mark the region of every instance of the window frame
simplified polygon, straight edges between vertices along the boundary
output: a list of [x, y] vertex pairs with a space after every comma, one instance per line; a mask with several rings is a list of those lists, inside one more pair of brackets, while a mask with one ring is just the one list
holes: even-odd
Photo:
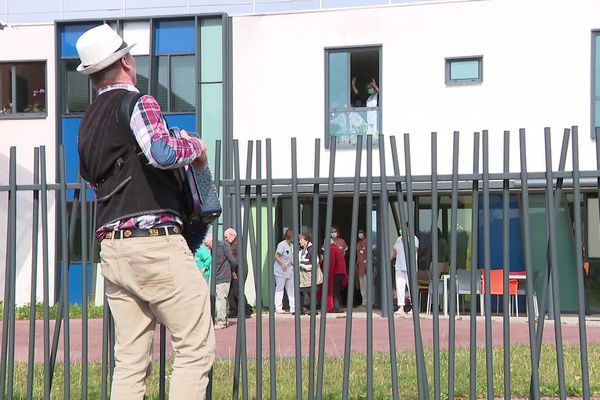
[[[475, 55], [471, 56], [449, 57], [445, 57], [445, 82], [446, 86], [456, 86], [475, 85], [482, 84], [483, 80], [483, 55]], [[478, 61], [478, 78], [458, 79], [451, 79], [450, 71], [452, 62], [463, 62], [466, 61]]]
[[[70, 117], [83, 116], [85, 110], [83, 111], [67, 112], [68, 93], [67, 88], [67, 71], [66, 64], [72, 61], [76, 61], [77, 64], [81, 63], [79, 58], [75, 57], [62, 57], [60, 60], [61, 88], [63, 94], [61, 103], [61, 115], [64, 117]], [[92, 102], [96, 96], [96, 91], [93, 87], [91, 81], [87, 75], [86, 77], [88, 88], [88, 100], [87, 104], [85, 108], [87, 109]]]
[[591, 60], [590, 64], [591, 68], [590, 93], [590, 136], [593, 141], [597, 140], [595, 139], [596, 118], [596, 111], [595, 102], [600, 100], [600, 93], [595, 93], [596, 84], [596, 80], [597, 80], [595, 71], [596, 69], [596, 38], [600, 38], [600, 29], [595, 29], [591, 31]]
[[[12, 113], [0, 114], [0, 119], [4, 120], [11, 119], [42, 119], [47, 118], [48, 114], [49, 99], [48, 92], [48, 63], [46, 59], [28, 59], [26, 60], [4, 60], [0, 62], [0, 65], [10, 65], [11, 69], [11, 88], [12, 86], [11, 97], [13, 100]], [[19, 112], [16, 110], [17, 106], [15, 99], [17, 95], [16, 78], [16, 68], [18, 64], [42, 64], [44, 72], [44, 87], [46, 99], [45, 102], [45, 110], [42, 112]]]
[[[330, 121], [329, 119], [331, 111], [329, 104], [330, 99], [329, 88], [330, 81], [329, 78], [329, 55], [333, 53], [342, 53], [347, 52], [351, 54], [353, 51], [364, 50], [376, 50], [378, 53], [378, 66], [379, 82], [377, 82], [379, 87], [377, 112], [378, 124], [378, 134], [382, 134], [382, 110], [383, 98], [382, 83], [383, 79], [382, 70], [382, 62], [383, 44], [370, 44], [363, 45], [336, 47], [325, 47], [324, 50], [324, 137], [324, 145], [325, 149], [329, 149], [331, 140], [330, 127]], [[356, 143], [350, 144], [336, 144], [336, 148], [347, 149], [351, 149], [356, 148]], [[351, 111], [355, 109], [363, 109], [366, 107], [350, 107], [344, 110]], [[373, 137], [373, 146], [377, 145], [377, 136]], [[366, 136], [364, 136], [363, 147], [366, 147]], [[350, 96], [350, 86], [347, 95]], [[347, 69], [351, 72], [351, 68]], [[349, 80], [353, 77], [349, 76]], [[335, 109], [339, 111], [341, 109]]]
[[154, 60], [151, 59], [151, 64], [154, 63], [156, 74], [156, 83], [154, 91], [151, 92], [152, 96], [158, 101], [158, 92], [159, 82], [158, 78], [159, 72], [159, 61], [161, 57], [166, 57], [167, 61], [167, 104], [165, 108], [161, 104], [161, 109], [164, 114], [174, 115], [196, 113], [198, 106], [198, 95], [195, 93], [194, 103], [195, 102], [193, 110], [183, 111], [172, 111], [172, 106], [174, 102], [174, 95], [171, 89], [172, 85], [172, 81], [171, 70], [172, 70], [171, 59], [175, 57], [189, 56], [194, 58], [195, 62], [194, 85], [196, 84], [196, 77], [198, 68], [197, 64], [198, 54], [184, 52], [182, 53], [161, 53], [154, 53]]

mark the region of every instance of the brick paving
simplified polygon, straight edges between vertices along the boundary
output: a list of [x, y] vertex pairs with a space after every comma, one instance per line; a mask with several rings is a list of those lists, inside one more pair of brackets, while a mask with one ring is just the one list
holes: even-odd
[[[277, 315], [275, 320], [276, 356], [289, 357], [295, 355], [294, 317], [290, 315]], [[327, 315], [325, 349], [328, 356], [338, 356], [344, 354], [346, 319], [344, 314]], [[217, 359], [231, 359], [235, 353], [237, 325], [235, 319], [227, 329], [216, 331]], [[414, 350], [414, 332], [412, 319], [394, 318], [396, 345], [398, 350]], [[365, 312], [355, 312], [353, 318], [351, 351], [357, 353], [366, 353], [366, 330], [367, 320]], [[373, 317], [373, 348], [375, 352], [389, 352], [388, 320], [376, 314]], [[100, 361], [102, 352], [102, 319], [89, 320], [89, 344], [88, 357], [91, 362]], [[15, 360], [26, 361], [28, 356], [29, 332], [29, 321], [16, 321], [15, 350]], [[80, 361], [82, 353], [82, 338], [81, 320], [70, 320], [70, 358], [72, 362]], [[510, 319], [511, 332], [510, 337], [512, 344], [529, 344], [527, 320], [523, 317]], [[563, 317], [562, 332], [564, 345], [579, 345], [579, 331], [576, 317]], [[247, 336], [246, 344], [249, 357], [255, 357], [257, 350], [256, 330], [258, 318], [254, 315], [245, 320]], [[459, 317], [456, 321], [456, 347], [468, 347], [470, 339], [469, 317]], [[433, 347], [433, 320], [429, 317], [422, 317], [420, 323], [424, 347]], [[586, 324], [588, 343], [600, 343], [600, 318], [590, 318]], [[301, 316], [301, 344], [303, 356], [308, 354], [310, 322], [309, 316]], [[43, 322], [37, 320], [35, 342], [35, 359], [39, 362], [43, 362]], [[262, 353], [265, 358], [269, 356], [269, 329], [268, 314], [262, 314]], [[494, 317], [492, 325], [493, 341], [494, 346], [503, 346], [503, 330], [501, 317]], [[440, 346], [447, 348], [449, 339], [448, 318], [440, 317]], [[484, 319], [478, 316], [477, 323], [477, 346], [485, 346]], [[554, 344], [554, 323], [546, 320], [544, 332], [544, 343]], [[63, 361], [63, 340], [61, 336], [57, 360]], [[158, 329], [155, 335], [154, 358], [158, 360]], [[320, 322], [317, 316], [316, 332], [318, 336]], [[168, 353], [173, 354], [168, 344]], [[50, 324], [53, 331], [54, 323]]]

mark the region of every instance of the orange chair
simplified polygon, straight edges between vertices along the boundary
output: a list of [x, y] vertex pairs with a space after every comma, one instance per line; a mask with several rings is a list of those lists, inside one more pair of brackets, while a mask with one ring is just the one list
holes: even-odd
[[[504, 272], [503, 269], [495, 269], [490, 271], [490, 295], [504, 295], [504, 287], [503, 276]], [[481, 314], [483, 317], [485, 308], [484, 307], [485, 283], [485, 273], [484, 269], [481, 269], [481, 293], [480, 300]], [[518, 281], [515, 279], [511, 279], [509, 282], [509, 296], [514, 296], [515, 304], [517, 304], [518, 285]], [[499, 300], [497, 297], [497, 311], [498, 313]], [[518, 314], [518, 308], [517, 310], [517, 316]]]

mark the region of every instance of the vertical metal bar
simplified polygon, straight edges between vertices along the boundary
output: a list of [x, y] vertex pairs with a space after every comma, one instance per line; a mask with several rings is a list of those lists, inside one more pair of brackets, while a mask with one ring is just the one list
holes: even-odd
[[[503, 261], [503, 324], [504, 380], [504, 399], [509, 400], [511, 392], [510, 377], [510, 300], [509, 284], [510, 262], [509, 224], [510, 223], [509, 214], [510, 203], [509, 184], [509, 180], [506, 176], [503, 180]], [[504, 131], [504, 151], [503, 170], [505, 174], [509, 174], [509, 157], [510, 135], [509, 131]], [[518, 296], [515, 296], [515, 302], [518, 302]]]
[[457, 229], [458, 187], [458, 171], [459, 149], [459, 132], [455, 131], [453, 135], [453, 156], [452, 179], [451, 209], [450, 254], [450, 282], [449, 299], [450, 303], [449, 330], [449, 344], [448, 391], [449, 400], [453, 400], [455, 391], [455, 367], [456, 349], [455, 345], [456, 323], [456, 295], [457, 289], [456, 282], [457, 234], [456, 227]]
[[374, 231], [372, 225], [372, 218], [373, 200], [372, 185], [373, 181], [372, 172], [373, 157], [372, 156], [373, 150], [372, 135], [367, 135], [367, 162], [366, 167], [367, 171], [366, 182], [366, 229], [367, 251], [367, 283], [366, 287], [367, 303], [367, 329], [366, 336], [367, 358], [367, 400], [373, 400], [373, 391], [374, 379], [373, 372], [374, 368], [373, 357], [373, 298], [372, 292], [373, 288], [373, 240], [372, 236]]
[[[38, 238], [39, 208], [39, 188], [33, 189], [32, 212], [32, 254], [31, 273], [30, 296], [29, 346], [28, 353], [27, 391], [26, 395], [28, 400], [32, 399], [33, 389], [33, 383], [35, 359], [35, 337], [37, 292]], [[39, 147], [34, 148], [34, 185], [39, 185]]]
[[[553, 181], [552, 160], [550, 128], [544, 128], [545, 140], [546, 170], [546, 201], [550, 246], [550, 264], [552, 295], [552, 299], [555, 319], [554, 323], [557, 360], [557, 365], [559, 389], [561, 399], [566, 398], [566, 389], [562, 340], [559, 288], [558, 275], [558, 268], [556, 250], [556, 215], [554, 207]], [[556, 212], [559, 210], [557, 204]]]
[[405, 169], [406, 176], [408, 227], [409, 235], [404, 235], [405, 249], [408, 249], [409, 273], [411, 298], [413, 305], [413, 325], [415, 341], [415, 352], [417, 368], [418, 391], [420, 399], [429, 399], [429, 394], [425, 364], [422, 339], [420, 325], [420, 319], [418, 311], [420, 310], [420, 302], [418, 293], [417, 272], [417, 266], [415, 242], [415, 228], [413, 198], [412, 166], [411, 162], [410, 145], [410, 139], [408, 134], [404, 134], [404, 141]]
[[8, 337], [3, 335], [3, 349], [2, 366], [8, 369], [2, 369], [0, 395], [4, 396], [4, 371], [7, 375], [6, 382], [7, 399], [13, 399], [14, 367], [15, 335], [15, 302], [16, 268], [16, 215], [17, 211], [16, 156], [16, 146], [11, 146], [9, 160], [9, 183], [10, 189], [9, 193], [8, 220], [7, 257], [6, 273], [5, 278], [7, 285], [5, 283], [4, 323], [7, 327], [2, 329], [7, 332]]
[[[256, 189], [256, 246], [254, 268], [254, 276], [256, 292], [256, 341], [257, 345], [256, 360], [256, 399], [263, 399], [262, 390], [262, 370], [263, 366], [262, 347], [262, 314], [263, 310], [262, 299], [262, 210], [262, 185], [257, 182]], [[262, 176], [262, 153], [261, 140], [256, 141], [256, 178], [259, 183]]]
[[[242, 385], [243, 399], [248, 399], [248, 375], [247, 371], [248, 365], [247, 358], [246, 307], [247, 302], [245, 294], [245, 285], [249, 268], [246, 264], [244, 264], [244, 275], [237, 281], [241, 284], [238, 287], [242, 294], [238, 296], [243, 305], [243, 313], [240, 313], [241, 309], [238, 303], [238, 321], [239, 328], [243, 330], [242, 342], [239, 348], [240, 365], [242, 370]], [[244, 190], [244, 210], [243, 221], [241, 225], [243, 233], [242, 237], [243, 241], [241, 242], [243, 262], [246, 263], [248, 259], [247, 255], [248, 247], [248, 242], [250, 241], [251, 217], [251, 204], [250, 200], [251, 194], [251, 184], [246, 184]], [[253, 152], [254, 146], [252, 141], [247, 141], [246, 173], [246, 178], [248, 181], [252, 179]], [[243, 314], [242, 320], [239, 318]]]
[[[241, 370], [242, 392], [242, 399], [248, 399], [247, 370], [247, 366], [242, 359], [245, 353], [246, 332], [245, 311], [245, 305], [246, 303], [244, 290], [245, 264], [243, 242], [248, 238], [242, 234], [237, 242], [238, 260], [238, 275], [239, 279], [238, 306], [237, 330], [236, 343], [236, 360], [234, 370], [236, 376], [239, 367]], [[241, 209], [241, 197], [239, 141], [234, 139], [234, 158], [235, 206], [235, 224], [239, 231], [243, 232]], [[234, 398], [237, 398], [239, 391], [239, 379], [237, 385], [234, 377]], [[244, 211], [248, 214], [248, 209]]]
[[428, 297], [431, 292], [432, 298], [428, 300], [428, 305], [432, 300], [433, 326], [433, 340], [434, 374], [434, 398], [439, 399], [441, 395], [440, 370], [440, 344], [439, 331], [440, 327], [439, 320], [439, 280], [440, 276], [438, 263], [439, 259], [438, 248], [438, 190], [437, 161], [437, 132], [431, 132], [431, 175], [432, 183], [431, 204], [432, 220], [430, 232], [431, 243], [432, 269], [432, 273], [430, 277], [430, 285], [433, 286], [428, 289]]
[[573, 126], [571, 130], [572, 138], [573, 185], [574, 197], [575, 240], [576, 254], [576, 266], [578, 293], [578, 310], [579, 342], [581, 365], [583, 399], [590, 399], [589, 374], [585, 312], [585, 290], [583, 276], [582, 230], [581, 202], [579, 165], [578, 144], [578, 126]]
[[109, 328], [110, 310], [106, 294], [106, 289], [105, 287], [103, 298], [103, 322], [102, 345], [102, 354], [101, 377], [101, 400], [106, 400], [108, 391], [108, 370], [109, 358], [108, 354], [109, 338], [108, 332]]
[[60, 199], [61, 214], [62, 248], [62, 288], [61, 288], [63, 303], [63, 316], [64, 328], [63, 333], [64, 359], [63, 363], [64, 385], [64, 394], [65, 400], [70, 400], [70, 334], [69, 311], [69, 280], [68, 276], [69, 270], [69, 250], [66, 235], [67, 225], [66, 202], [66, 184], [65, 157], [64, 146], [61, 145], [59, 149], [59, 163], [60, 185], [59, 193]]
[[[419, 384], [423, 394], [427, 399], [429, 395], [429, 389], [426, 377], [423, 352], [416, 352], [417, 362], [417, 375], [419, 380]], [[404, 197], [402, 191], [401, 181], [396, 183], [396, 193], [399, 212], [399, 228], [407, 230], [406, 229], [409, 225], [405, 212]], [[390, 139], [391, 145], [393, 166], [396, 177], [400, 177], [400, 171], [397, 146], [395, 137], [391, 135]], [[435, 226], [437, 226], [437, 174], [435, 174], [435, 180], [436, 184], [432, 188], [433, 192], [435, 195]], [[407, 237], [409, 235], [403, 235], [403, 245], [406, 255], [409, 251], [409, 245]], [[418, 295], [416, 299], [417, 303], [413, 303], [413, 315], [416, 310], [420, 312], [420, 299]], [[417, 339], [416, 344], [421, 342], [421, 344], [416, 347], [422, 349], [422, 342], [419, 329], [415, 338]], [[406, 183], [408, 189], [409, 182], [412, 189], [412, 180], [407, 172]], [[436, 137], [431, 139], [435, 142], [435, 146], [437, 149], [437, 136], [435, 133], [431, 134]], [[412, 205], [409, 210], [407, 203], [407, 211], [413, 213]], [[415, 223], [413, 223], [413, 228], [416, 232], [418, 229]], [[434, 259], [437, 263], [437, 250], [436, 250]], [[440, 303], [436, 300], [435, 304], [437, 308]], [[434, 338], [439, 331], [434, 330]], [[437, 236], [434, 241], [437, 247]], [[411, 192], [411, 205], [412, 203], [412, 190]], [[437, 171], [437, 167], [431, 169]], [[438, 270], [436, 266], [433, 270]], [[434, 153], [438, 153], [436, 149]], [[439, 347], [439, 339], [438, 341], [438, 349]], [[419, 362], [419, 357], [422, 361]], [[410, 172], [410, 165], [408, 170]], [[418, 377], [425, 377], [422, 379]], [[437, 166], [437, 160], [435, 162]], [[411, 291], [411, 296], [413, 295]]]
[[[215, 147], [214, 175], [213, 177], [217, 193], [220, 193], [221, 154], [221, 140], [216, 140]], [[219, 220], [215, 219], [212, 224], [212, 239], [213, 247], [211, 252], [212, 262], [211, 271], [216, 271], [216, 265], [218, 253], [218, 243], [219, 239], [218, 234]], [[216, 299], [215, 295], [216, 291], [216, 275], [211, 275], [209, 293], [210, 291], [211, 307], [211, 316], [214, 322], [216, 307]], [[209, 373], [209, 382], [207, 388], [207, 399], [213, 399], [213, 370], [214, 366], [211, 366], [211, 369]]]
[[344, 362], [343, 383], [342, 396], [344, 400], [348, 400], [349, 388], [351, 342], [352, 332], [352, 321], [353, 301], [357, 256], [356, 250], [358, 227], [358, 217], [360, 198], [360, 189], [362, 145], [363, 136], [359, 135], [357, 138], [355, 158], [355, 167], [353, 191], [353, 200], [351, 226], [351, 232], [349, 277], [347, 307], [344, 355]]
[[[314, 400], [315, 372], [315, 357], [316, 313], [316, 291], [317, 293], [316, 283], [317, 273], [311, 274], [311, 302], [309, 338], [309, 381], [308, 400]], [[312, 217], [312, 234], [313, 246], [312, 271], [316, 271], [316, 268], [321, 268], [318, 264], [317, 256], [319, 239], [319, 197], [320, 187], [318, 183], [314, 183], [313, 188]], [[320, 174], [320, 139], [315, 139], [314, 166], [314, 174], [315, 180], [319, 178]]]
[[87, 267], [88, 261], [88, 241], [89, 239], [88, 224], [87, 185], [83, 179], [80, 179], [81, 213], [81, 256], [82, 278], [82, 359], [81, 363], [82, 373], [81, 378], [82, 400], [87, 400], [88, 396], [88, 298], [89, 294], [88, 281], [88, 271]]
[[[521, 181], [522, 187], [521, 191], [522, 203], [522, 234], [526, 274], [526, 290], [528, 313], [528, 328], [531, 353], [531, 376], [530, 397], [534, 400], [539, 400], [540, 396], [539, 377], [539, 371], [538, 367], [539, 357], [539, 351], [536, 344], [535, 317], [531, 317], [535, 315], [533, 301], [534, 285], [532, 259], [529, 211], [529, 195], [526, 150], [526, 133], [525, 129], [519, 129], [520, 151]], [[540, 313], [540, 318], [544, 319], [544, 315]]]
[[[385, 144], [384, 136], [380, 134], [378, 140], [380, 167], [381, 196], [380, 200], [381, 208], [380, 212], [382, 232], [381, 239], [382, 256], [384, 268], [382, 273], [387, 277], [392, 276], [391, 269], [389, 242], [389, 233], [388, 199], [386, 169], [385, 150], [384, 144]], [[394, 309], [392, 297], [392, 290], [391, 283], [388, 278], [386, 287], [387, 289], [385, 298], [388, 304], [388, 332], [390, 351], [390, 368], [392, 387], [392, 399], [398, 399], [398, 380], [397, 361], [394, 316]], [[405, 288], [396, 288], [397, 296], [404, 296]], [[412, 295], [410, 299], [416, 299]], [[408, 251], [412, 252], [413, 247]], [[414, 289], [411, 293], [415, 293]], [[355, 242], [355, 237], [352, 238]]]
[[159, 327], [159, 341], [160, 345], [159, 350], [159, 400], [166, 400], [166, 363], [167, 365], [166, 356], [166, 326], [161, 323]]
[[274, 271], [272, 267], [274, 264], [274, 253], [275, 249], [273, 228], [274, 230], [273, 211], [273, 195], [272, 164], [271, 139], [266, 139], [266, 163], [267, 193], [266, 202], [267, 200], [267, 238], [268, 242], [267, 265], [269, 267], [268, 284], [269, 314], [269, 355], [270, 377], [270, 399], [276, 400], [277, 396], [276, 384], [277, 384], [275, 343], [275, 313], [273, 301], [275, 285], [274, 276]]
[[493, 376], [493, 352], [491, 310], [491, 297], [490, 292], [491, 288], [490, 281], [491, 256], [490, 251], [490, 230], [489, 177], [489, 162], [488, 131], [483, 129], [483, 210], [484, 260], [484, 269], [485, 293], [484, 297], [485, 303], [485, 332], [486, 354], [486, 362], [487, 394], [488, 400], [494, 399]]
[[[473, 399], [477, 397], [477, 301], [476, 303], [478, 286], [477, 282], [480, 282], [478, 259], [478, 248], [479, 206], [479, 180], [474, 178], [472, 184], [472, 228], [471, 251], [470, 298], [470, 372], [469, 376], [470, 398]], [[479, 160], [480, 138], [479, 132], [474, 132], [473, 157], [473, 174], [479, 174]], [[482, 296], [481, 289], [479, 295]]]
[[[553, 306], [548, 299], [551, 292], [550, 283], [550, 266], [551, 262], [550, 255], [550, 250], [549, 233], [547, 233], [546, 263], [544, 267], [542, 282], [542, 295], [539, 309], [540, 315], [545, 316], [547, 311], [549, 315], [549, 319], [554, 319], [554, 313]], [[559, 173], [565, 170], [568, 146], [570, 135], [568, 127], [564, 131], [559, 164]], [[562, 197], [563, 178], [557, 178], [555, 189], [554, 207], [547, 212], [552, 212], [553, 218], [556, 218]], [[538, 357], [541, 353], [541, 349], [544, 331], [545, 318], [539, 318], [538, 321], [536, 335], [536, 344]], [[539, 367], [539, 357], [537, 361]]]
[[292, 241], [293, 256], [294, 266], [293, 271], [295, 285], [294, 283], [295, 310], [289, 310], [294, 313], [295, 339], [295, 359], [296, 381], [296, 399], [302, 400], [302, 363], [301, 340], [301, 323], [300, 319], [302, 311], [299, 283], [300, 282], [299, 267], [299, 246], [298, 242], [299, 226], [298, 184], [297, 167], [297, 155], [296, 138], [291, 138], [291, 160], [292, 182], [292, 223], [294, 234]]
[[50, 297], [49, 280], [48, 230], [48, 195], [46, 165], [45, 146], [40, 146], [41, 188], [41, 224], [43, 243], [42, 249], [43, 297], [43, 337], [44, 371], [44, 400], [50, 400], [51, 379], [50, 358], [50, 341], [49, 306]]
[[[323, 266], [324, 264], [321, 304], [321, 311], [319, 335], [319, 347], [317, 373], [317, 400], [322, 398], [324, 372], [325, 344], [326, 332], [327, 301], [330, 265], [330, 250], [329, 239], [324, 239], [324, 257]], [[328, 185], [325, 231], [324, 236], [328, 238], [327, 234], [330, 232], [332, 224], [334, 179], [335, 171], [336, 145], [336, 141], [331, 141], [330, 146]]]

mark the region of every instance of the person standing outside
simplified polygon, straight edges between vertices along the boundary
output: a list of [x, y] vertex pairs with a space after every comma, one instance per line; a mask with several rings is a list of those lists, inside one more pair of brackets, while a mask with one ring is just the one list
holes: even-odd
[[[238, 259], [239, 261], [237, 250], [237, 234], [236, 230], [232, 228], [229, 228], [224, 231], [224, 239], [227, 244], [229, 244], [230, 250], [235, 261], [231, 266], [231, 273], [232, 277], [229, 289], [228, 300], [229, 305], [228, 318], [238, 318], [239, 296], [239, 286], [240, 282], [238, 272]], [[252, 314], [252, 308], [251, 308], [244, 296], [244, 306], [245, 316], [249, 318]], [[247, 275], [247, 269], [244, 274]]]
[[210, 276], [210, 272], [212, 261], [212, 256], [210, 251], [212, 247], [212, 238], [210, 238], [211, 247], [209, 248], [207, 244], [208, 235], [203, 244], [198, 247], [194, 254], [194, 257], [200, 271], [208, 282]]
[[358, 234], [358, 240], [356, 245], [357, 257], [357, 272], [359, 279], [359, 283], [362, 302], [361, 306], [367, 306], [367, 295], [366, 291], [367, 283], [367, 256], [368, 258], [367, 249], [367, 244], [366, 237], [364, 229], [359, 229]]
[[[226, 329], [229, 325], [227, 317], [227, 303], [229, 290], [231, 279], [231, 265], [235, 265], [235, 259], [232, 254], [229, 245], [223, 241], [217, 241], [217, 250], [215, 268], [214, 272], [212, 276], [215, 281], [215, 321], [214, 330]], [[212, 235], [209, 233], [204, 241], [207, 248], [212, 251], [213, 245]]]
[[293, 231], [287, 228], [282, 241], [278, 243], [275, 254], [275, 262], [273, 267], [276, 287], [275, 288], [274, 299], [275, 309], [276, 313], [284, 313], [283, 306], [283, 294], [285, 289], [288, 296], [290, 311], [293, 315], [295, 308], [294, 277], [293, 264], [293, 258], [294, 258], [292, 241], [293, 237]]
[[343, 256], [345, 257], [348, 249], [348, 246], [344, 239], [340, 236], [340, 231], [338, 226], [332, 226], [331, 231], [331, 238], [336, 245], [340, 250], [341, 251]]
[[96, 236], [100, 242], [101, 272], [105, 280], [106, 294], [115, 323], [115, 366], [111, 390], [111, 399], [143, 399], [151, 368], [153, 335], [158, 321], [170, 330], [175, 355], [169, 396], [171, 400], [205, 399], [209, 375], [215, 356], [215, 343], [208, 287], [181, 232], [183, 227], [182, 178], [175, 170], [187, 165], [199, 170], [207, 164], [207, 149], [204, 143], [182, 131], [181, 138], [171, 137], [159, 105], [152, 96], [143, 95], [133, 104], [133, 111], [128, 121], [117, 121], [118, 110], [129, 93], [136, 92], [136, 63], [129, 51], [134, 44], [129, 45], [113, 30], [106, 24], [87, 30], [77, 41], [76, 46], [81, 63], [76, 70], [90, 78], [97, 96], [84, 113], [79, 130], [78, 145], [81, 175], [95, 189], [98, 207], [97, 212]]
[[300, 247], [299, 258], [300, 267], [299, 272], [300, 280], [299, 284], [302, 303], [303, 308], [303, 312], [308, 312], [311, 307], [311, 299], [312, 277], [313, 272], [316, 272], [315, 285], [317, 286], [321, 285], [323, 280], [323, 275], [321, 269], [317, 266], [316, 271], [312, 268], [313, 257], [317, 255], [313, 253], [313, 246], [311, 242], [311, 236], [309, 232], [304, 232], [299, 237], [299, 243]]
[[[400, 230], [398, 237], [391, 252], [391, 258], [396, 258], [395, 265], [395, 271], [396, 291], [397, 297], [396, 314], [402, 316], [408, 316], [412, 315], [412, 311], [404, 312], [405, 300], [405, 292], [409, 287], [407, 267], [407, 256], [404, 250], [404, 245], [402, 237], [404, 231]], [[417, 257], [419, 242], [418, 238], [414, 235], [415, 261]], [[405, 229], [407, 235], [409, 234], [407, 229]]]

